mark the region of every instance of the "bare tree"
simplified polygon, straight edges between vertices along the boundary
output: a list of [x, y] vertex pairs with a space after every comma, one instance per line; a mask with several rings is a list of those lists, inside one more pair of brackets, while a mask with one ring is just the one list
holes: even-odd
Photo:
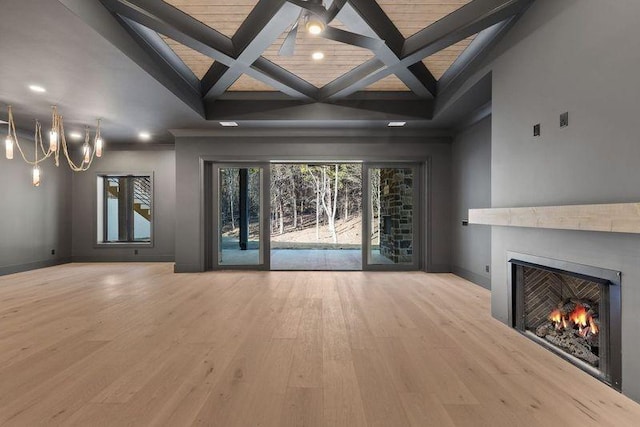
[[321, 199], [324, 210], [327, 216], [328, 226], [329, 230], [332, 235], [333, 243], [337, 243], [337, 236], [335, 222], [338, 200], [339, 165], [337, 163], [335, 166], [334, 179], [334, 185], [332, 189], [327, 165], [322, 167], [322, 197]]

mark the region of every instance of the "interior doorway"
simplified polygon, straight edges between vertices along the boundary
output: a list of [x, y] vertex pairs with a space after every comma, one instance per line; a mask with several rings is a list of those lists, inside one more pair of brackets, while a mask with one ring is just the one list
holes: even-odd
[[363, 193], [363, 172], [362, 163], [348, 162], [336, 162], [334, 163], [272, 163], [270, 181], [270, 220], [271, 270], [362, 270]]

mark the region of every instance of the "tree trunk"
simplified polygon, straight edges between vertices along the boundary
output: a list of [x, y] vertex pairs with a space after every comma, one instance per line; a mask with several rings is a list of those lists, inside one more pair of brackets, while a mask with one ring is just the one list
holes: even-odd
[[331, 215], [331, 227], [333, 238], [333, 243], [337, 243], [337, 235], [335, 225], [335, 221], [337, 209], [338, 199], [338, 187], [339, 179], [338, 174], [339, 170], [339, 166], [337, 163], [335, 166], [334, 193], [333, 208]]
[[349, 215], [349, 192], [347, 188], [345, 188], [345, 196], [344, 215], [344, 219], [345, 223], [348, 219]]
[[228, 185], [229, 199], [229, 205], [231, 221], [232, 226], [232, 230], [235, 230], [235, 219], [234, 215], [233, 194], [233, 186], [231, 181], [230, 180]]
[[280, 235], [284, 234], [284, 214], [283, 203], [281, 199], [278, 205], [279, 213], [280, 217], [279, 218], [279, 233]]
[[377, 244], [380, 245], [381, 235], [381, 225], [380, 225], [382, 220], [381, 215], [381, 193], [380, 188], [381, 190], [381, 185], [379, 185], [378, 188], [377, 207], [378, 221], [378, 231]]
[[316, 240], [319, 241], [319, 226], [320, 206], [320, 191], [319, 184], [320, 183], [316, 182], [316, 232]]
[[370, 238], [375, 235], [376, 227], [377, 226], [379, 231], [379, 223], [377, 224], [375, 220], [375, 213], [376, 213], [374, 208], [375, 200], [374, 201], [375, 187], [373, 186], [372, 190], [370, 194], [371, 198], [370, 200], [371, 216], [371, 234]]
[[297, 229], [298, 225], [297, 223], [298, 221], [297, 201], [297, 198], [294, 190], [293, 205], [293, 226], [294, 230]]
[[272, 228], [272, 232], [274, 232], [277, 226], [278, 220], [278, 212], [277, 205], [276, 203], [274, 211], [272, 216], [273, 216]]
[[336, 170], [335, 172], [334, 189], [332, 190], [328, 175], [327, 174], [327, 168], [323, 166], [322, 176], [323, 190], [322, 204], [327, 218], [329, 231], [332, 235], [333, 243], [337, 243], [337, 235], [335, 225], [335, 218], [337, 205], [338, 187], [337, 189], [338, 181], [338, 165], [335, 165]]

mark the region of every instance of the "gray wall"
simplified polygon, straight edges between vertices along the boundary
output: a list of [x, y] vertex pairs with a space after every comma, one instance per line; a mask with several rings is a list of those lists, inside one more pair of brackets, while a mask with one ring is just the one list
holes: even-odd
[[[638, 80], [640, 53], [637, 44], [640, 37], [640, 2], [633, 0], [606, 2], [599, 0], [537, 0], [502, 43], [501, 54], [493, 63], [492, 174], [492, 205], [496, 207], [619, 202], [638, 202], [640, 198], [640, 147], [637, 124], [640, 110], [640, 87]], [[636, 314], [640, 305], [640, 235], [500, 227], [492, 227], [492, 312], [495, 317], [506, 322], [508, 313], [507, 272], [507, 250], [526, 253], [622, 271], [622, 360], [623, 392], [640, 402], [640, 331]], [[569, 127], [560, 130], [557, 115], [569, 111]], [[532, 138], [532, 125], [542, 123], [542, 137]]]
[[[3, 134], [0, 163], [0, 210], [2, 216], [0, 220], [0, 275], [68, 262], [71, 256], [71, 173], [64, 163], [57, 169], [50, 158], [41, 164], [41, 186], [36, 188], [31, 185], [31, 166], [23, 161], [15, 146], [14, 160], [7, 160], [4, 155], [4, 136]], [[20, 138], [28, 158], [33, 160], [33, 141], [24, 138]], [[55, 250], [55, 255], [51, 255], [51, 250]]]
[[[175, 152], [169, 149], [161, 151], [106, 151], [104, 157], [97, 160], [88, 172], [73, 174], [73, 202], [72, 258], [74, 262], [125, 261], [174, 261], [176, 200], [175, 195]], [[134, 248], [117, 246], [107, 247], [96, 247], [96, 197], [97, 175], [103, 173], [153, 173], [154, 182], [153, 207], [153, 247], [136, 247], [138, 254], [134, 255]]]
[[452, 203], [451, 232], [452, 245], [451, 268], [454, 273], [486, 288], [490, 288], [491, 274], [484, 269], [491, 264], [491, 227], [482, 225], [462, 226], [462, 220], [468, 218], [468, 209], [473, 208], [491, 207], [491, 115], [462, 130], [454, 137], [452, 145], [452, 165], [451, 169]]
[[[243, 160], [294, 160], [355, 160], [359, 159], [374, 160], [396, 160], [429, 161], [431, 166], [425, 178], [430, 181], [431, 192], [424, 204], [430, 204], [431, 220], [431, 234], [427, 237], [428, 230], [424, 228], [425, 238], [430, 244], [424, 264], [431, 271], [450, 271], [450, 236], [449, 232], [450, 192], [450, 140], [445, 138], [409, 137], [404, 138], [372, 137], [349, 138], [343, 137], [309, 137], [290, 138], [284, 137], [176, 137], [177, 205], [192, 207], [176, 211], [176, 271], [200, 271], [202, 258], [200, 244], [203, 234], [200, 228], [200, 159], [203, 155], [210, 159], [228, 160], [232, 159]], [[422, 223], [427, 223], [423, 210]]]

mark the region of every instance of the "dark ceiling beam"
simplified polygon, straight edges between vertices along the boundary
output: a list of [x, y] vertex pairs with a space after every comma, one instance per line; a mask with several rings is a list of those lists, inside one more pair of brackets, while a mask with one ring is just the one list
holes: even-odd
[[[401, 33], [376, 2], [365, 0], [348, 0], [337, 16], [351, 30], [368, 36], [372, 35], [386, 42], [373, 52], [378, 59], [385, 63], [388, 67], [397, 64], [400, 59], [405, 40]], [[436, 93], [436, 80], [423, 63], [409, 70], [407, 66], [394, 68], [394, 72], [401, 81], [413, 92], [418, 96], [431, 99]]]
[[[260, 78], [265, 82], [280, 91], [288, 95], [293, 97], [310, 101], [316, 100], [318, 96], [318, 89], [313, 85], [296, 75], [288, 71], [263, 57], [259, 57], [252, 65], [252, 66], [245, 71], [247, 75], [256, 78]], [[266, 80], [268, 77], [269, 81]]]
[[342, 8], [346, 4], [347, 0], [334, 0], [328, 8], [326, 18], [327, 20], [327, 24], [331, 23], [336, 17]]
[[[177, 9], [163, 2], [153, 0], [100, 0], [111, 11], [159, 33], [171, 38], [184, 45], [214, 59], [215, 63], [204, 78], [201, 86], [207, 89], [205, 93], [223, 76], [230, 86], [240, 75], [227, 74], [229, 70], [236, 66], [238, 60], [232, 40]], [[306, 85], [296, 85], [300, 78], [288, 72], [281, 72], [276, 76], [265, 74], [255, 67], [244, 70], [246, 74], [290, 95], [302, 99], [313, 99], [317, 90], [314, 86], [311, 93]], [[299, 10], [296, 6], [290, 5], [290, 7]], [[292, 87], [286, 85], [290, 83]]]
[[497, 23], [505, 20], [521, 12], [531, 4], [534, 0], [474, 0], [407, 39], [403, 47], [402, 58], [403, 63], [413, 64], [437, 52], [485, 29]]
[[344, 100], [334, 103], [307, 103], [297, 100], [256, 100], [252, 101], [220, 99], [206, 102], [206, 119], [212, 121], [230, 120], [239, 121], [245, 120], [310, 121], [335, 120], [339, 121], [352, 120], [427, 120], [432, 117], [433, 105], [433, 100], [419, 99], [415, 98], [410, 100]]
[[62, 4], [79, 17], [88, 25], [122, 52], [147, 73], [200, 116], [205, 117], [204, 105], [199, 92], [193, 85], [193, 80], [187, 75], [181, 72], [182, 69], [158, 51], [158, 47], [153, 40], [151, 42], [147, 41], [142, 30], [133, 27], [122, 19], [115, 16], [98, 2], [82, 0], [59, 0]]
[[[282, 33], [287, 30], [298, 17], [300, 13], [300, 8], [284, 0], [261, 0], [252, 11], [232, 38], [236, 53], [236, 59], [223, 73], [221, 67], [213, 70], [204, 83], [202, 87], [205, 99], [214, 99], [220, 96], [243, 74], [248, 74], [292, 96], [300, 98], [314, 99], [318, 89], [308, 84], [292, 73], [279, 67], [275, 68], [264, 62], [253, 67], [252, 66], [261, 56], [264, 51], [275, 42]], [[212, 72], [217, 71], [217, 75]]]
[[197, 20], [164, 2], [155, 0], [129, 0], [125, 2], [121, 0], [100, 0], [109, 10], [127, 18], [168, 37], [217, 61], [229, 66], [233, 63], [234, 59], [233, 55], [234, 51], [231, 39], [214, 30]]
[[[361, 74], [355, 69], [333, 82], [334, 91], [323, 91], [321, 99], [331, 100], [346, 96], [362, 89], [392, 74], [398, 75], [409, 68], [415, 73], [422, 68], [419, 64], [425, 58], [470, 36], [522, 12], [531, 4], [534, 0], [475, 0], [466, 5], [406, 40], [403, 50], [402, 58], [394, 63], [387, 63], [387, 67], [379, 69], [372, 73]], [[343, 9], [343, 13], [349, 9], [348, 5]]]
[[445, 73], [441, 78], [438, 84], [439, 95], [436, 101], [435, 110], [435, 115], [437, 116], [450, 107], [458, 98], [464, 90], [460, 90], [474, 80], [474, 74], [482, 77], [479, 72], [495, 47], [506, 34], [515, 24], [524, 11], [506, 20], [486, 29], [479, 33], [473, 41]]
[[[342, 96], [343, 91], [348, 92], [347, 95], [353, 93], [351, 89], [359, 84], [364, 79], [370, 78], [385, 68], [385, 63], [374, 57], [322, 87], [319, 92], [319, 99], [323, 100], [326, 99], [338, 98]], [[377, 81], [376, 79], [371, 82]]]
[[[369, 0], [348, 0], [346, 4], [339, 13], [340, 19], [350, 30], [366, 35], [366, 31], [372, 33], [377, 37], [385, 41], [391, 52], [400, 57], [405, 39], [397, 28], [377, 3], [377, 2]], [[343, 14], [349, 10], [356, 12], [360, 19], [350, 22], [346, 22]], [[352, 13], [348, 13], [349, 21], [351, 21]], [[344, 9], [347, 5], [349, 9]]]
[[181, 75], [183, 79], [189, 83], [195, 91], [200, 91], [200, 80], [193, 72], [182, 60], [167, 44], [158, 33], [126, 18], [115, 16], [126, 29], [130, 29], [134, 32], [136, 36], [141, 38], [141, 42], [155, 51], [167, 62], [169, 66]]

